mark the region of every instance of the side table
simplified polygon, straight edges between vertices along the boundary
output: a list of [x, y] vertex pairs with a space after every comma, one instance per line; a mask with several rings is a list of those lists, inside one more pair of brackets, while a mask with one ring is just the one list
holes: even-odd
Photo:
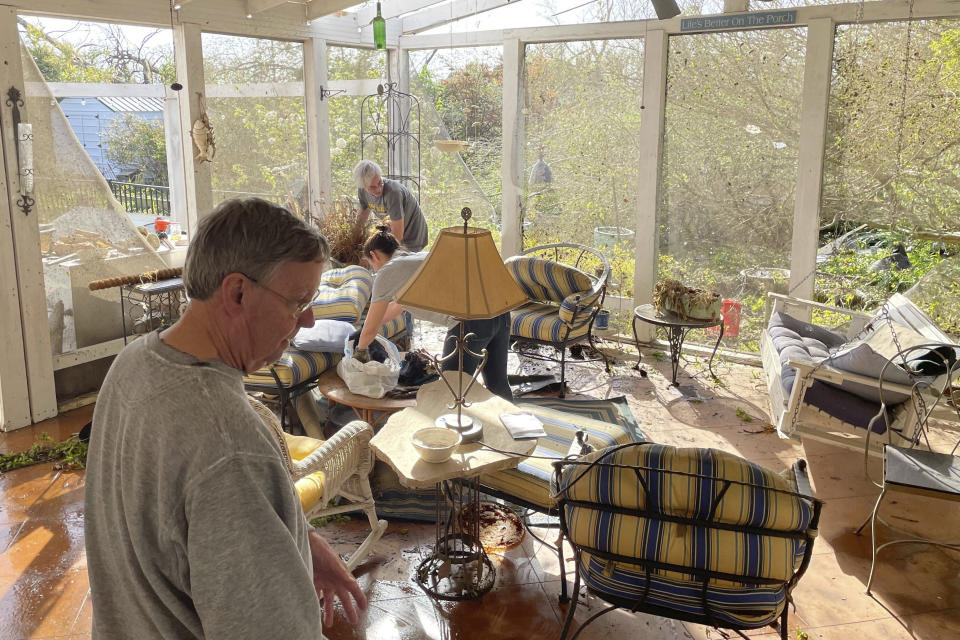
[[693, 329], [702, 329], [712, 327], [719, 327], [719, 335], [708, 362], [708, 369], [713, 377], [712, 363], [723, 336], [724, 327], [722, 317], [712, 320], [684, 319], [670, 311], [660, 311], [652, 304], [646, 304], [635, 307], [632, 327], [638, 354], [638, 361], [634, 368], [639, 370], [642, 358], [640, 350], [640, 343], [636, 328], [636, 321], [640, 320], [652, 325], [666, 327], [668, 331], [672, 372], [671, 385], [678, 386], [677, 379], [679, 363], [683, 343], [688, 332]]
[[[537, 440], [514, 440], [499, 420], [501, 414], [520, 409], [476, 384], [467, 396], [472, 404], [463, 411], [483, 424], [482, 441], [460, 445], [449, 460], [443, 463], [425, 463], [411, 444], [411, 435], [419, 429], [434, 425], [436, 418], [448, 412], [451, 395], [441, 379], [423, 386], [418, 393], [415, 406], [393, 414], [369, 443], [375, 455], [393, 468], [403, 485], [410, 488], [437, 486], [437, 521], [434, 547], [417, 568], [416, 581], [430, 595], [441, 600], [462, 600], [480, 597], [494, 585], [495, 571], [479, 539], [479, 518], [462, 522], [460, 516], [467, 508], [479, 506], [479, 475], [513, 467], [536, 449]], [[447, 372], [448, 380], [455, 385], [457, 372]]]
[[182, 276], [155, 281], [123, 285], [120, 290], [121, 309], [124, 344], [130, 334], [138, 333], [137, 328], [139, 323], [146, 333], [155, 328], [162, 328], [172, 325], [181, 315], [186, 303], [186, 296]]
[[402, 399], [385, 397], [381, 398], [374, 398], [352, 393], [338, 374], [335, 367], [329, 369], [319, 376], [316, 383], [317, 389], [327, 398], [330, 405], [341, 404], [352, 408], [356, 414], [358, 418], [368, 423], [376, 429], [378, 423], [384, 420], [391, 414], [416, 405], [417, 400], [413, 398]]

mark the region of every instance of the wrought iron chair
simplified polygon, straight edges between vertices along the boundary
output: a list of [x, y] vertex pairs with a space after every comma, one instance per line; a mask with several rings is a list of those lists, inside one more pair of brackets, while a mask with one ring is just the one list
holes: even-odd
[[[561, 372], [561, 389], [559, 397], [564, 398], [566, 354], [567, 348], [585, 339], [598, 357], [586, 358], [578, 362], [603, 360], [606, 370], [610, 372], [610, 364], [605, 355], [595, 348], [592, 331], [594, 320], [602, 306], [610, 273], [609, 259], [596, 249], [582, 245], [567, 243], [558, 243], [529, 248], [519, 255], [508, 258], [505, 262], [508, 270], [531, 300], [511, 313], [511, 348], [519, 356], [560, 363]], [[531, 345], [550, 345], [560, 352], [558, 357], [552, 357], [527, 347]]]
[[583, 580], [589, 592], [610, 604], [585, 620], [573, 638], [596, 618], [617, 608], [731, 629], [745, 637], [741, 630], [760, 628], [779, 621], [781, 639], [788, 638], [787, 616], [792, 591], [809, 564], [823, 503], [811, 497], [803, 460], [797, 462], [789, 475], [776, 474], [738, 456], [710, 449], [678, 448], [663, 444], [637, 443], [603, 449], [574, 460], [554, 462], [562, 534], [572, 543], [577, 567], [571, 604], [560, 636], [564, 640], [571, 631]]
[[[276, 415], [268, 407], [248, 396], [248, 401], [264, 423], [276, 436], [281, 447], [289, 457], [288, 462], [301, 505], [308, 520], [354, 511], [361, 511], [367, 516], [371, 531], [345, 564], [352, 571], [366, 555], [370, 548], [383, 534], [388, 526], [386, 521], [377, 519], [369, 477], [373, 462], [373, 454], [368, 444], [374, 433], [370, 425], [359, 420], [348, 423], [327, 440], [323, 441], [304, 436], [292, 436], [284, 432]], [[336, 497], [341, 499], [334, 504]]]
[[[883, 449], [883, 479], [874, 482], [881, 490], [872, 513], [856, 531], [859, 536], [866, 524], [870, 523], [872, 555], [871, 566], [866, 588], [869, 595], [875, 573], [877, 557], [881, 550], [894, 544], [909, 543], [929, 544], [960, 551], [960, 540], [953, 542], [939, 541], [902, 531], [886, 522], [879, 514], [881, 503], [891, 493], [898, 492], [952, 502], [960, 502], [960, 439], [948, 451], [934, 452], [929, 436], [931, 416], [941, 402], [946, 404], [955, 418], [960, 424], [960, 389], [952, 384], [960, 375], [960, 347], [952, 344], [930, 343], [906, 348], [899, 352], [897, 360], [919, 374], [912, 388], [910, 401], [918, 418], [917, 426], [910, 441], [903, 446], [886, 444]], [[876, 526], [878, 520], [888, 528], [906, 536], [878, 545]], [[884, 380], [880, 376], [881, 408], [873, 421], [885, 420], [888, 409], [884, 395]], [[945, 376], [949, 383], [931, 397], [929, 390], [934, 377]], [[865, 470], [869, 479], [870, 432], [868, 428], [865, 446]]]

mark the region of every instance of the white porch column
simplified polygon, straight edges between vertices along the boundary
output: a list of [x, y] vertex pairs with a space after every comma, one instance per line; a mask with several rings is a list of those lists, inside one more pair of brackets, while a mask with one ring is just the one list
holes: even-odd
[[313, 38], [304, 41], [304, 73], [306, 108], [306, 117], [309, 203], [310, 213], [316, 217], [325, 217], [330, 203], [332, 184], [330, 141], [329, 106], [322, 92], [328, 85], [328, 66], [326, 40], [319, 38]]
[[[635, 226], [635, 248], [634, 301], [636, 305], [652, 302], [652, 295], [657, 276], [658, 253], [657, 238], [657, 212], [660, 200], [660, 176], [662, 160], [665, 113], [668, 48], [669, 37], [665, 31], [658, 29], [648, 31], [644, 43], [644, 62], [642, 98], [644, 106], [639, 137], [639, 188]], [[637, 324], [637, 334], [641, 341], [651, 341], [654, 327], [642, 322]]]
[[790, 295], [807, 299], [813, 299], [816, 270], [816, 257], [819, 240], [819, 226], [827, 121], [827, 116], [834, 43], [834, 24], [831, 18], [812, 19], [809, 25], [806, 51], [798, 152], [798, 168], [791, 254]]
[[[0, 108], [2, 112], [2, 157], [5, 171], [0, 180], [0, 212], [0, 297], [5, 303], [0, 313], [4, 335], [0, 349], [0, 414], [4, 431], [56, 416], [57, 406], [36, 206], [27, 214], [17, 202], [21, 200], [16, 128], [13, 122], [13, 110], [19, 109], [21, 122], [30, 123], [25, 101], [25, 88], [15, 8], [5, 6], [0, 8]], [[11, 87], [20, 91], [17, 104], [7, 92]]]
[[504, 258], [520, 253], [522, 246], [521, 226], [522, 214], [523, 183], [521, 174], [523, 167], [524, 121], [521, 110], [523, 102], [523, 88], [521, 84], [523, 80], [524, 44], [517, 38], [505, 39], [503, 46], [502, 163], [502, 181], [501, 252]]
[[210, 163], [198, 163], [195, 158], [196, 152], [190, 134], [193, 123], [201, 116], [201, 98], [205, 99], [205, 86], [202, 49], [202, 34], [200, 25], [191, 23], [182, 23], [175, 26], [173, 33], [178, 66], [177, 71], [177, 79], [183, 87], [179, 94], [180, 119], [182, 124], [181, 135], [183, 153], [183, 168], [187, 207], [187, 218], [190, 237], [194, 235], [199, 217], [209, 212], [213, 206]]

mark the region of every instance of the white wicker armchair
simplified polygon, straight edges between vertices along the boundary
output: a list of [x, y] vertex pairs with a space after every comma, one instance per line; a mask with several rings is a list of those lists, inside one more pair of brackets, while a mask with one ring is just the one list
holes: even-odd
[[[345, 564], [352, 571], [386, 530], [387, 521], [377, 519], [369, 478], [373, 463], [373, 455], [368, 443], [375, 433], [368, 423], [357, 420], [347, 424], [326, 441], [300, 436], [292, 436], [282, 431], [279, 420], [271, 410], [254, 398], [248, 400], [266, 426], [275, 433], [286, 456], [307, 520], [354, 511], [363, 511], [369, 520], [371, 531]], [[329, 504], [339, 497], [338, 505]]]

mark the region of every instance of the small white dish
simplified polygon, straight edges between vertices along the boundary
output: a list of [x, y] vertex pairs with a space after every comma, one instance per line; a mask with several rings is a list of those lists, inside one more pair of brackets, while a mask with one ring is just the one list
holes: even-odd
[[413, 446], [418, 452], [422, 460], [432, 463], [442, 463], [447, 461], [461, 441], [461, 435], [457, 432], [447, 428], [427, 427], [418, 430], [412, 434], [411, 439]]

